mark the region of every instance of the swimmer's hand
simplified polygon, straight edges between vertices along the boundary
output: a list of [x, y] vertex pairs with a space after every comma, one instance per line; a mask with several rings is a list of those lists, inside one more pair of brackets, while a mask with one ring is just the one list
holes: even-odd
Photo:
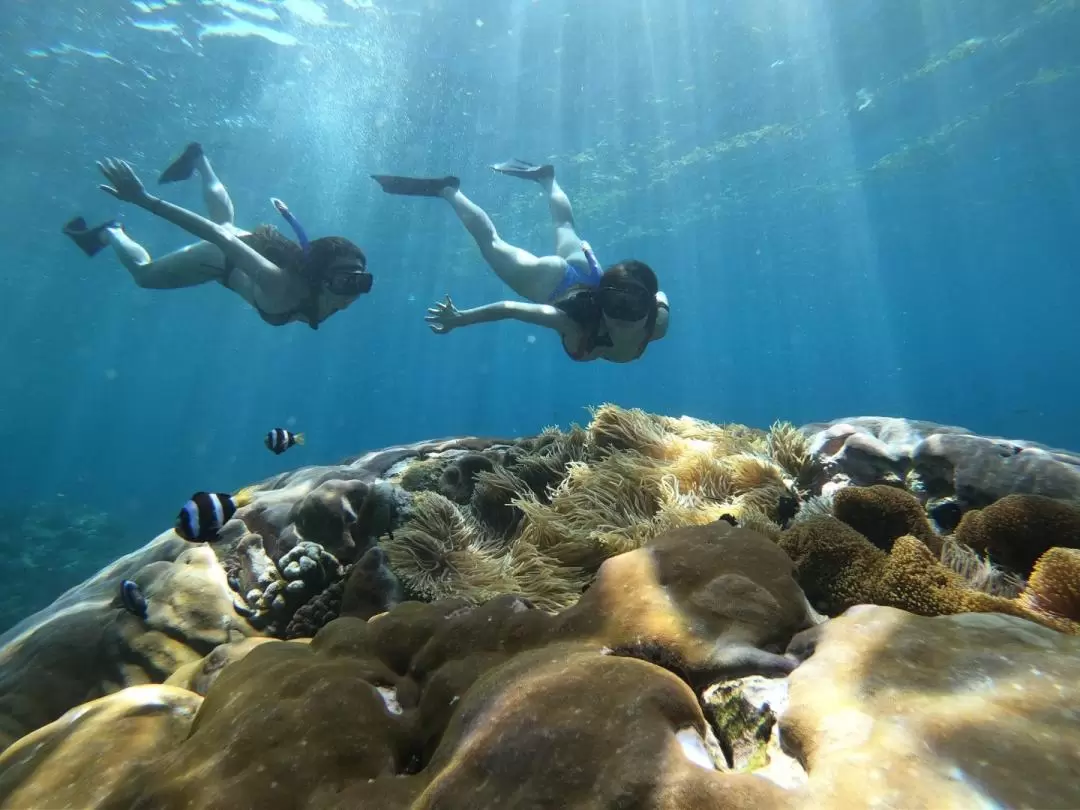
[[108, 158], [103, 162], [97, 162], [98, 167], [111, 185], [99, 185], [100, 189], [122, 201], [139, 204], [148, 200], [150, 196], [128, 162], [118, 159]]
[[454, 305], [448, 294], [443, 301], [437, 303], [427, 310], [428, 314], [425, 318], [433, 332], [440, 334], [448, 333], [458, 326], [464, 325], [464, 319], [461, 313]]

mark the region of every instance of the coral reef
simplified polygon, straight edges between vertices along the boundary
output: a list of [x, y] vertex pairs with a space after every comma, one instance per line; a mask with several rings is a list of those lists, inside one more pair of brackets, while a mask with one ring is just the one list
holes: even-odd
[[[457, 438], [403, 445], [276, 476], [235, 493], [239, 508], [212, 543], [188, 543], [170, 531], [128, 555], [0, 637], [0, 788], [4, 806], [394, 808], [626, 806], [640, 808], [856, 807], [926, 795], [945, 768], [982, 770], [979, 745], [957, 745], [972, 718], [946, 704], [971, 699], [969, 680], [947, 673], [990, 671], [979, 650], [1005, 657], [991, 676], [1005, 685], [977, 689], [982, 711], [998, 712], [1025, 671], [1061, 691], [1080, 658], [1080, 512], [1070, 488], [1080, 457], [1031, 444], [976, 436], [960, 428], [871, 416], [797, 428], [781, 421], [764, 430], [608, 406], [595, 408], [590, 424], [519, 439]], [[1076, 763], [1054, 753], [1043, 766], [1044, 784], [1006, 762], [976, 787], [961, 781], [942, 793], [942, 807], [1012, 801], [1057, 806], [1073, 798], [1061, 774]], [[1001, 726], [1007, 742], [1025, 723], [1061, 737], [1047, 748], [1074, 745], [1032, 696], [1008, 705], [1020, 720]], [[888, 764], [894, 738], [900, 751], [917, 751], [859, 794], [860, 755]], [[126, 610], [120, 583], [130, 579], [146, 609]], [[895, 695], [910, 723], [894, 723], [887, 693]], [[818, 694], [805, 684], [831, 677], [835, 686]], [[854, 722], [842, 745], [830, 729]], [[118, 732], [128, 736], [112, 755], [107, 740]]]

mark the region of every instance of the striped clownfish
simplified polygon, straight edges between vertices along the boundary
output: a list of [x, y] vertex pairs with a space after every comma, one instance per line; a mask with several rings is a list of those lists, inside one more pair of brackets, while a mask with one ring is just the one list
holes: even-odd
[[264, 441], [266, 447], [276, 454], [279, 455], [295, 445], [303, 445], [305, 440], [303, 433], [294, 433], [286, 429], [280, 428], [275, 428], [267, 432]]
[[238, 507], [237, 499], [227, 493], [213, 493], [201, 491], [196, 493], [185, 503], [178, 516], [175, 530], [180, 536], [189, 541], [211, 542], [217, 539], [219, 530], [232, 518]]

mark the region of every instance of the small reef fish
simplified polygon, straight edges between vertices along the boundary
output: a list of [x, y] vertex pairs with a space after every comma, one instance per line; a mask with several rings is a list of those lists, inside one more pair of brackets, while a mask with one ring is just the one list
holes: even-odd
[[224, 524], [228, 522], [236, 512], [238, 505], [233, 496], [227, 493], [213, 493], [201, 491], [194, 494], [180, 510], [175, 527], [177, 534], [189, 541], [211, 542], [218, 538], [218, 533]]
[[294, 433], [286, 429], [280, 428], [274, 428], [267, 433], [264, 442], [267, 448], [279, 455], [295, 445], [303, 445], [305, 440], [303, 433]]
[[120, 597], [122, 605], [127, 611], [140, 618], [146, 618], [147, 614], [147, 601], [138, 584], [131, 580], [123, 580], [120, 585]]

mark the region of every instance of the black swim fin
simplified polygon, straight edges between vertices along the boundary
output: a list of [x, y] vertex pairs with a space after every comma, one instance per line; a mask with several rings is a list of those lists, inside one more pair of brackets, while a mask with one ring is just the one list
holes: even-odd
[[194, 172], [197, 162], [203, 155], [203, 150], [200, 143], [193, 142], [188, 144], [182, 154], [177, 158], [163, 171], [158, 180], [158, 184], [166, 184], [189, 179]]
[[517, 159], [513, 159], [502, 163], [495, 164], [491, 166], [494, 171], [518, 178], [538, 181], [554, 177], [554, 168], [551, 164], [538, 165]]
[[69, 237], [88, 257], [93, 257], [105, 246], [105, 242], [102, 238], [102, 233], [105, 229], [120, 226], [116, 220], [111, 220], [95, 227], [88, 227], [83, 217], [79, 216], [66, 223], [63, 228], [63, 233]]
[[438, 197], [447, 188], [458, 189], [460, 184], [459, 178], [452, 176], [448, 176], [440, 178], [417, 178], [387, 175], [370, 175], [373, 179], [377, 181], [386, 193], [396, 195]]

